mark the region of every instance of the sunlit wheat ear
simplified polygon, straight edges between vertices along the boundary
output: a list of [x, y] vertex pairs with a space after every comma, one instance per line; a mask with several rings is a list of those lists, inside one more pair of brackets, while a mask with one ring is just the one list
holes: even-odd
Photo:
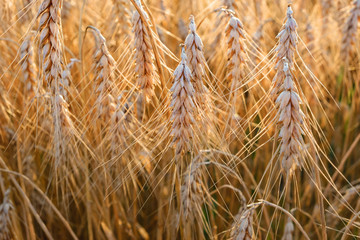
[[71, 70], [75, 63], [80, 61], [76, 59], [70, 59], [70, 61], [64, 69], [62, 73], [62, 80], [59, 87], [60, 93], [64, 98], [66, 102], [67, 100], [68, 102], [68, 95], [72, 93], [74, 97], [75, 95], [70, 87], [71, 79]]
[[57, 89], [58, 85], [61, 80], [62, 66], [61, 67], [62, 57], [61, 30], [61, 16], [62, 0], [55, 1], [45, 0], [42, 3], [38, 12], [38, 16], [40, 16], [39, 28], [38, 30], [40, 34], [40, 47], [42, 58], [42, 67], [47, 85], [54, 94]]
[[11, 122], [10, 117], [11, 111], [12, 111], [10, 102], [9, 100], [7, 91], [3, 88], [3, 85], [0, 81], [0, 142], [4, 142], [8, 139], [9, 135], [9, 126]]
[[279, 89], [283, 82], [285, 78], [285, 74], [283, 70], [284, 68], [282, 59], [285, 57], [288, 61], [289, 68], [292, 69], [294, 66], [294, 55], [296, 50], [297, 44], [297, 31], [296, 33], [297, 24], [295, 20], [292, 15], [293, 13], [291, 6], [288, 6], [287, 13], [286, 21], [282, 29], [277, 36], [278, 40], [277, 48], [276, 46], [275, 51], [275, 69], [278, 71], [272, 81], [272, 85], [271, 96], [274, 101], [279, 93]]
[[173, 73], [174, 77], [174, 83], [171, 89], [172, 93], [172, 98], [171, 102], [172, 112], [171, 120], [173, 121], [172, 128], [172, 134], [174, 137], [173, 143], [175, 144], [176, 148], [176, 154], [181, 154], [191, 149], [190, 141], [193, 136], [192, 126], [194, 122], [193, 112], [195, 107], [193, 100], [194, 96], [194, 89], [191, 83], [191, 72], [189, 67], [187, 66], [186, 55], [184, 48], [183, 47], [181, 55], [181, 61], [180, 63]]
[[[158, 76], [155, 70], [153, 53], [152, 46], [150, 41], [149, 34], [153, 34], [148, 32], [146, 27], [138, 12], [134, 11], [132, 18], [132, 22], [134, 35], [135, 57], [136, 66], [134, 71], [137, 75], [137, 83], [142, 92], [147, 100], [148, 102], [153, 94], [154, 96], [154, 87], [159, 84]], [[147, 21], [148, 21], [148, 17], [147, 13], [143, 9], [140, 0], [136, 0], [136, 2], [140, 8]]]
[[202, 205], [204, 202], [204, 198], [203, 185], [201, 175], [201, 164], [196, 157], [190, 164], [187, 169], [184, 175], [184, 179], [183, 183], [181, 187], [181, 210], [182, 222], [185, 233], [185, 236], [191, 237], [190, 233], [195, 231], [199, 231], [201, 232], [203, 228], [202, 223]]
[[97, 33], [96, 42], [96, 49], [93, 57], [95, 73], [94, 89], [96, 98], [94, 109], [97, 118], [101, 118], [105, 123], [109, 123], [116, 106], [114, 102], [115, 100], [112, 94], [112, 89], [114, 86], [114, 77], [115, 61], [108, 50], [105, 38], [101, 34], [99, 30], [95, 28], [92, 29]]
[[128, 130], [130, 129], [131, 119], [131, 115], [130, 117], [129, 110], [130, 106], [126, 103], [124, 107], [122, 103], [121, 102], [121, 98], [119, 98], [118, 101], [117, 105], [113, 114], [112, 113], [111, 126], [112, 137], [111, 144], [111, 153], [113, 158], [117, 157], [120, 154], [126, 149], [127, 145], [127, 138], [129, 135]]
[[231, 16], [230, 20], [226, 28], [226, 35], [228, 48], [228, 52], [227, 54], [228, 58], [228, 62], [227, 66], [228, 70], [228, 79], [232, 82], [231, 87], [232, 92], [241, 85], [244, 75], [244, 66], [246, 59], [246, 49], [244, 41], [246, 39], [244, 33], [243, 26], [239, 19], [233, 16]]
[[24, 100], [27, 100], [32, 99], [35, 95], [37, 86], [36, 77], [36, 66], [34, 63], [34, 53], [32, 45], [32, 41], [33, 37], [30, 33], [25, 39], [20, 47], [20, 62], [23, 76], [22, 81], [23, 79], [24, 89]]
[[358, 197], [360, 189], [360, 185], [356, 185], [356, 186], [350, 188], [346, 190], [345, 194], [338, 199], [330, 206], [329, 207], [327, 213], [327, 221], [329, 224], [333, 224], [338, 222], [342, 220], [338, 217], [347, 209], [347, 205], [351, 205], [353, 202], [358, 200]]
[[4, 240], [8, 239], [12, 239], [10, 236], [10, 228], [9, 230], [10, 224], [10, 211], [13, 207], [12, 203], [11, 205], [9, 194], [10, 196], [10, 189], [9, 189], [7, 190], [6, 190], [4, 195], [2, 204], [0, 206], [0, 239], [4, 239]]
[[112, 13], [112, 19], [115, 19], [115, 21], [112, 21], [110, 26], [110, 30], [115, 33], [119, 31], [119, 35], [120, 36], [116, 35], [118, 37], [122, 36], [126, 36], [126, 37], [130, 36], [130, 32], [131, 26], [129, 8], [129, 1], [125, 0], [112, 0], [113, 4]]
[[293, 239], [294, 225], [291, 219], [289, 218], [288, 218], [286, 223], [285, 226], [283, 235], [281, 239], [282, 240], [291, 240]]
[[241, 210], [235, 217], [234, 221], [230, 235], [230, 239], [235, 240], [252, 240], [253, 238], [253, 213], [254, 209], [250, 208], [249, 209]]
[[68, 109], [68, 105], [62, 95], [61, 85], [63, 87], [62, 71], [63, 57], [62, 52], [61, 29], [61, 14], [62, 2], [61, 0], [55, 1], [44, 0], [41, 5], [38, 14], [40, 17], [39, 29], [40, 35], [40, 47], [42, 59], [42, 68], [45, 80], [46, 81], [51, 98], [51, 107], [53, 123], [53, 138], [55, 162], [55, 167], [57, 167], [67, 159], [66, 154], [67, 150], [69, 133], [74, 128]]
[[55, 126], [54, 127], [55, 131], [53, 140], [55, 145], [55, 157], [56, 161], [55, 166], [57, 166], [60, 164], [59, 160], [66, 156], [67, 149], [67, 145], [70, 140], [71, 135], [74, 128], [73, 123], [70, 117], [70, 113], [68, 109], [68, 105], [61, 94], [57, 94], [52, 102], [53, 116]]
[[61, 16], [64, 21], [66, 21], [71, 18], [71, 12], [73, 8], [74, 10], [75, 3], [70, 0], [68, 0], [63, 2], [63, 6]]
[[283, 84], [279, 87], [280, 93], [276, 100], [276, 106], [278, 110], [278, 119], [277, 123], [281, 126], [279, 137], [281, 141], [280, 151], [281, 165], [287, 176], [291, 176], [297, 167], [301, 167], [303, 164], [301, 154], [301, 150], [304, 145], [301, 126], [303, 125], [303, 114], [300, 108], [300, 103], [301, 101], [292, 77], [287, 59], [283, 58], [283, 69], [285, 77]]
[[226, 8], [231, 10], [234, 11], [237, 9], [237, 5], [235, 0], [223, 0], [222, 2], [225, 7], [226, 5]]
[[189, 66], [191, 70], [192, 76], [192, 81], [195, 91], [195, 100], [198, 105], [202, 107], [207, 105], [207, 97], [208, 91], [203, 82], [204, 71], [205, 65], [205, 60], [203, 52], [203, 44], [199, 36], [196, 31], [196, 27], [195, 20], [193, 16], [191, 16], [190, 19], [189, 29], [189, 33], [185, 41], [186, 54], [187, 56]]
[[351, 55], [352, 47], [356, 42], [356, 35], [358, 26], [358, 22], [360, 18], [360, 0], [356, 0], [355, 2], [354, 0], [354, 5], [350, 12], [350, 14], [345, 24], [343, 29], [343, 33], [341, 49], [341, 53], [342, 57], [346, 64], [347, 63], [348, 63], [350, 55]]

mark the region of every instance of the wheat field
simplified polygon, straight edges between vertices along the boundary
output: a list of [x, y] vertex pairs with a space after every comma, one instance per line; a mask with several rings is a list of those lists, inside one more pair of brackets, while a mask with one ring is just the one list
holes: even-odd
[[360, 0], [59, 0], [1, 0], [0, 8], [0, 240], [73, 239], [105, 240], [126, 239], [228, 239], [241, 240], [264, 239], [360, 239], [360, 172], [360, 101], [360, 39], [358, 25], [360, 18]]

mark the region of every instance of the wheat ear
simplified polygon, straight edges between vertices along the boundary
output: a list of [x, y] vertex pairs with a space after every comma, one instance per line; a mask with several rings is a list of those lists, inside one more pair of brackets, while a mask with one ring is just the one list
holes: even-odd
[[194, 122], [193, 111], [195, 107], [193, 100], [194, 96], [194, 89], [191, 83], [191, 69], [187, 66], [186, 55], [184, 48], [182, 48], [181, 61], [178, 66], [173, 73], [174, 77], [174, 83], [171, 89], [172, 93], [171, 108], [172, 106], [172, 114], [171, 119], [173, 120], [172, 129], [172, 134], [175, 136], [173, 141], [176, 146], [176, 154], [180, 154], [183, 153], [191, 148], [190, 143], [190, 139], [192, 138], [193, 134], [192, 126]]
[[114, 83], [114, 77], [115, 61], [108, 50], [105, 39], [102, 35], [98, 29], [91, 27], [97, 34], [96, 40], [97, 44], [95, 52], [93, 57], [95, 73], [95, 84], [94, 88], [97, 98], [94, 105], [94, 109], [96, 113], [96, 118], [101, 118], [105, 123], [109, 123], [109, 122], [116, 107], [114, 98], [112, 94], [112, 87]]
[[358, 26], [358, 22], [360, 18], [360, 0], [356, 0], [355, 2], [354, 0], [354, 5], [350, 12], [350, 14], [345, 24], [343, 31], [342, 43], [341, 48], [341, 54], [346, 64], [349, 60], [349, 56], [351, 55], [352, 46], [356, 43], [356, 35]]
[[282, 240], [293, 240], [294, 225], [291, 219], [292, 218], [288, 218], [286, 224], [285, 223], [284, 233], [281, 239]]
[[10, 211], [13, 207], [13, 206], [10, 201], [9, 194], [10, 196], [10, 189], [9, 189], [7, 190], [6, 190], [4, 195], [2, 204], [0, 206], [0, 239], [11, 239], [10, 236], [9, 226], [10, 224]]
[[36, 67], [34, 63], [34, 55], [32, 43], [33, 35], [29, 34], [25, 39], [20, 47], [20, 62], [23, 76], [24, 90], [25, 100], [27, 100], [31, 99], [35, 96], [37, 83], [36, 85]]
[[290, 71], [289, 64], [285, 57], [282, 65], [284, 66], [283, 70], [285, 77], [283, 84], [278, 88], [281, 92], [276, 101], [276, 105], [278, 109], [278, 122], [281, 126], [279, 137], [281, 138], [280, 155], [282, 162], [282, 168], [288, 176], [292, 174], [297, 167], [301, 167], [303, 164], [300, 156], [301, 154], [300, 152], [304, 145], [301, 126], [303, 125], [303, 114], [300, 108], [300, 98], [297, 92], [296, 87], [292, 79], [292, 75]]
[[270, 94], [273, 100], [275, 100], [279, 93], [279, 89], [283, 82], [285, 78], [285, 74], [283, 70], [284, 68], [282, 59], [285, 57], [288, 61], [289, 68], [293, 69], [294, 63], [294, 55], [296, 50], [297, 40], [297, 31], [296, 33], [297, 24], [295, 20], [292, 16], [293, 12], [289, 4], [287, 11], [286, 22], [277, 36], [278, 40], [279, 38], [278, 44], [275, 50], [276, 54], [275, 59], [275, 69], [277, 69], [277, 72], [275, 76], [272, 81], [272, 89]]
[[[151, 42], [150, 43], [149, 33], [143, 21], [140, 16], [139, 12], [134, 11], [132, 18], [133, 29], [134, 35], [134, 45], [136, 50], [135, 55], [135, 63], [136, 61], [135, 71], [137, 74], [137, 83], [139, 87], [142, 91], [146, 99], [149, 100], [152, 95], [154, 95], [154, 87], [159, 84], [159, 80], [153, 63], [154, 59]], [[137, 5], [138, 5], [146, 19], [148, 22], [148, 17], [147, 13], [143, 9], [140, 0], [136, 0]]]
[[250, 208], [239, 212], [235, 217], [235, 220], [233, 224], [231, 233], [230, 234], [230, 239], [235, 240], [252, 240], [253, 236], [253, 213], [254, 209]]
[[205, 58], [203, 52], [203, 44], [199, 35], [197, 34], [195, 20], [193, 16], [190, 16], [189, 33], [185, 40], [186, 53], [192, 75], [192, 81], [195, 91], [195, 100], [199, 106], [206, 106], [206, 102], [205, 95], [203, 95], [207, 93], [207, 90], [203, 83], [203, 79], [205, 64]]

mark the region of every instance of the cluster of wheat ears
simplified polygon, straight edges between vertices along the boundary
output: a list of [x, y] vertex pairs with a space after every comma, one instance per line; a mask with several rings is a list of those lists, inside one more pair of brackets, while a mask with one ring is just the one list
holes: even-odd
[[0, 6], [0, 240], [11, 239], [108, 239], [232, 239], [240, 240], [263, 239], [359, 239], [360, 231], [360, 143], [360, 40], [358, 28], [360, 17], [360, 0], [59, 0], [3, 0]]

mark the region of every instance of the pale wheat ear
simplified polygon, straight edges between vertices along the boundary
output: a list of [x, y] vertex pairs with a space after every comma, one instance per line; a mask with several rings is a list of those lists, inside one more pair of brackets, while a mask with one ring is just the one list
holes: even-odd
[[274, 101], [276, 99], [279, 93], [279, 88], [284, 80], [285, 78], [283, 61], [281, 60], [285, 57], [287, 59], [289, 68], [292, 69], [294, 68], [294, 57], [297, 46], [297, 31], [296, 33], [297, 24], [293, 16], [293, 10], [289, 4], [287, 11], [286, 21], [282, 29], [277, 36], [278, 39], [278, 43], [275, 49], [276, 54], [275, 59], [275, 69], [278, 71], [272, 81], [272, 88], [270, 96]]
[[106, 125], [110, 124], [111, 117], [115, 110], [116, 106], [114, 96], [113, 98], [115, 79], [114, 72], [116, 63], [109, 51], [106, 44], [106, 40], [102, 34], [101, 34], [100, 30], [92, 26], [87, 26], [94, 31], [95, 35], [95, 41], [96, 45], [95, 50], [93, 56], [93, 64], [95, 73], [94, 78], [94, 92], [96, 99], [93, 107], [95, 114], [95, 121], [97, 118], [101, 118], [103, 127], [108, 126]]
[[10, 239], [10, 225], [11, 223], [10, 212], [14, 207], [10, 200], [10, 189], [7, 189], [4, 194], [1, 205], [0, 206], [0, 239]]
[[349, 62], [354, 46], [356, 43], [356, 35], [358, 27], [358, 22], [360, 18], [360, 0], [356, 0], [353, 2], [353, 6], [347, 19], [344, 25], [342, 33], [343, 33], [341, 48], [341, 54], [343, 61], [345, 61], [346, 66]]
[[289, 68], [289, 61], [284, 57], [283, 69], [285, 77], [283, 84], [280, 87], [280, 93], [276, 100], [276, 105], [278, 108], [278, 122], [281, 126], [279, 137], [281, 138], [280, 157], [282, 160], [281, 165], [287, 176], [291, 176], [297, 168], [304, 165], [301, 152], [303, 148], [304, 144], [302, 136], [302, 131], [301, 127], [303, 123], [303, 114], [300, 108], [300, 99]]
[[174, 82], [172, 88], [171, 87], [172, 95], [171, 103], [172, 111], [171, 120], [173, 121], [172, 128], [172, 134], [174, 137], [173, 142], [176, 147], [176, 155], [182, 154], [186, 151], [191, 150], [191, 141], [193, 134], [192, 126], [195, 122], [193, 114], [195, 108], [194, 101], [194, 89], [191, 82], [191, 71], [187, 64], [187, 58], [184, 46], [182, 46], [181, 56], [181, 60], [178, 66], [175, 70], [173, 74], [174, 78]]
[[294, 225], [291, 219], [292, 218], [287, 218], [287, 220], [285, 226], [283, 235], [281, 239], [282, 240], [293, 240]]
[[253, 215], [254, 209], [250, 208], [244, 208], [246, 209], [241, 209], [237, 215], [235, 217], [233, 225], [231, 230], [230, 237], [231, 239], [238, 240], [252, 240], [254, 235], [253, 228]]
[[183, 233], [185, 238], [190, 239], [198, 234], [202, 237], [202, 229], [204, 228], [202, 208], [202, 205], [205, 201], [205, 193], [204, 184], [202, 178], [201, 162], [199, 157], [195, 157], [188, 166], [184, 174], [183, 178], [183, 182], [181, 186], [181, 206], [180, 210], [181, 214], [181, 221]]
[[28, 100], [32, 99], [35, 95], [37, 86], [37, 81], [36, 76], [37, 72], [37, 68], [34, 62], [33, 40], [33, 34], [29, 34], [24, 40], [21, 46], [20, 47], [20, 62], [23, 75], [24, 93], [25, 98], [23, 99]]

